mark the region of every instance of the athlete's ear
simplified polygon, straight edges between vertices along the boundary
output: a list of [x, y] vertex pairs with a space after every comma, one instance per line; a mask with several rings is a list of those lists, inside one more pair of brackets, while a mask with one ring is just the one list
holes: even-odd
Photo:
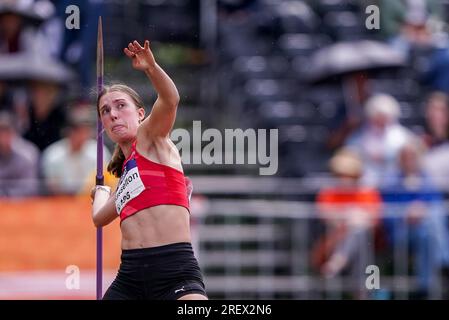
[[138, 111], [139, 123], [140, 123], [144, 120], [145, 116], [145, 109], [143, 108], [139, 108]]

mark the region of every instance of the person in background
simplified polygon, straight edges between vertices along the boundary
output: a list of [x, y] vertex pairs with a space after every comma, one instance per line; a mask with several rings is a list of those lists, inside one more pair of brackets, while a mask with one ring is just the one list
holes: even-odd
[[[97, 152], [97, 142], [92, 138], [93, 134], [93, 123], [92, 118], [88, 109], [76, 109], [70, 115], [66, 129], [65, 128], [66, 137], [50, 145], [43, 151], [41, 164], [45, 183], [47, 189], [50, 194], [62, 194], [73, 195], [81, 193], [83, 189], [87, 179], [96, 168]], [[111, 157], [110, 153], [104, 145], [104, 161], [108, 162]]]
[[[334, 277], [351, 267], [353, 273], [357, 280], [364, 279], [365, 268], [373, 258], [374, 249], [373, 241], [378, 224], [381, 206], [381, 196], [377, 189], [363, 186], [359, 183], [363, 173], [363, 164], [360, 157], [352, 151], [347, 149], [341, 149], [330, 159], [330, 168], [335, 180], [335, 185], [321, 188], [317, 196], [317, 208], [319, 217], [323, 221], [327, 231], [316, 244], [312, 252], [312, 264], [326, 277]], [[359, 282], [361, 286], [357, 297], [364, 297], [363, 284]]]
[[449, 107], [449, 100], [448, 95], [442, 92], [433, 92], [430, 95], [426, 103], [425, 110], [425, 132], [422, 137], [423, 142], [427, 146], [427, 150], [424, 156], [423, 163], [424, 168], [434, 184], [439, 190], [447, 192], [449, 189]]
[[[30, 52], [34, 53], [41, 52], [48, 50], [49, 46], [53, 46], [57, 39], [46, 35], [42, 27], [55, 13], [55, 7], [49, 0], [2, 0], [0, 3], [0, 53], [5, 54], [16, 54], [26, 52]], [[51, 41], [50, 45], [48, 42]]]
[[67, 113], [63, 103], [61, 84], [55, 81], [39, 80], [33, 80], [30, 84], [30, 104], [28, 124], [28, 128], [24, 134], [24, 137], [36, 144], [41, 151], [61, 138], [61, 132], [66, 123]]
[[14, 125], [14, 117], [9, 113], [5, 111], [0, 111], [0, 197], [19, 197], [34, 196], [39, 194], [38, 171], [38, 166], [39, 152], [36, 146], [17, 135]]
[[398, 170], [397, 165], [397, 157], [400, 149], [409, 137], [414, 135], [411, 131], [399, 123], [400, 109], [399, 104], [395, 98], [386, 94], [375, 94], [366, 101], [365, 110], [366, 120], [360, 129], [350, 136], [346, 142], [345, 146], [352, 149], [360, 155], [364, 164], [364, 170], [362, 178], [362, 183], [372, 186], [380, 187], [387, 182], [388, 178]]
[[390, 243], [400, 250], [405, 250], [410, 246], [413, 260], [414, 270], [418, 277], [418, 289], [415, 293], [415, 298], [428, 298], [431, 290], [436, 284], [436, 277], [439, 272], [446, 274], [449, 269], [449, 238], [447, 221], [445, 216], [447, 212], [444, 202], [443, 194], [437, 190], [422, 166], [422, 159], [425, 149], [421, 141], [417, 139], [411, 139], [401, 148], [398, 159], [400, 171], [391, 179], [391, 183], [382, 192], [387, 214], [384, 223]]
[[432, 92], [429, 96], [426, 102], [425, 107], [425, 119], [426, 123], [425, 127], [426, 131], [423, 136], [423, 140], [425, 144], [428, 148], [433, 148], [448, 142], [449, 134], [449, 99], [448, 95], [442, 92]]

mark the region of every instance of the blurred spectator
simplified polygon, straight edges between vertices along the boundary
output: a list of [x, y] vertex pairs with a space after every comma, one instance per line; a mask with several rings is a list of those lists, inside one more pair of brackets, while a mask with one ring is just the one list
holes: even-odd
[[381, 205], [381, 197], [376, 189], [361, 186], [360, 181], [363, 171], [363, 164], [360, 157], [355, 153], [349, 150], [340, 150], [330, 161], [330, 168], [336, 179], [335, 186], [322, 188], [319, 192], [317, 198], [318, 212], [326, 227], [326, 232], [315, 246], [312, 252], [312, 262], [325, 276], [332, 277], [338, 274], [352, 265], [354, 274], [358, 280], [365, 279], [364, 274], [366, 266], [370, 261], [374, 252], [373, 242], [375, 229], [378, 224]]
[[59, 83], [48, 81], [32, 81], [30, 85], [30, 104], [28, 128], [24, 134], [24, 137], [36, 144], [41, 151], [54, 142], [61, 138], [61, 129], [64, 127], [66, 119], [66, 112], [63, 106], [61, 92], [61, 87]]
[[[88, 178], [96, 168], [97, 152], [97, 144], [96, 140], [92, 139], [93, 132], [92, 127], [93, 123], [87, 109], [86, 110], [78, 109], [77, 112], [73, 112], [68, 122], [66, 129], [66, 138], [53, 143], [44, 150], [42, 156], [42, 165], [45, 182], [49, 192], [52, 194], [78, 194], [82, 192]], [[107, 148], [103, 146], [104, 154], [104, 161], [109, 162], [111, 155]]]
[[14, 126], [14, 117], [9, 113], [5, 111], [0, 111], [0, 197], [21, 197], [34, 195], [38, 195], [38, 150], [34, 145], [17, 135]]
[[424, 64], [424, 66], [421, 71], [420, 80], [422, 84], [428, 86], [431, 90], [438, 91], [442, 91], [447, 94], [449, 94], [449, 47], [447, 39], [442, 39], [438, 47], [434, 48], [429, 56], [428, 62]]
[[[417, 73], [416, 77], [422, 84], [427, 86], [434, 91], [441, 91], [449, 93], [449, 45], [447, 33], [443, 32], [442, 20], [431, 12], [441, 14], [442, 10], [441, 6], [438, 1], [422, 0], [409, 0], [407, 3], [409, 8], [400, 19], [400, 32], [395, 36], [390, 38], [388, 42], [395, 48], [407, 56], [411, 67]], [[386, 1], [389, 2], [396, 2], [400, 3], [402, 1]]]
[[441, 21], [445, 19], [442, 17], [443, 9], [439, 0], [402, 0], [398, 1], [384, 0], [379, 0], [380, 14], [380, 23], [382, 27], [379, 30], [382, 36], [386, 39], [390, 39], [402, 33], [408, 36], [412, 32], [415, 27], [419, 28], [415, 31], [423, 31], [412, 22], [427, 20], [430, 16], [433, 20]]
[[335, 116], [330, 117], [330, 129], [327, 147], [333, 151], [341, 147], [348, 136], [358, 129], [363, 122], [364, 106], [367, 100], [377, 89], [376, 77], [387, 69], [390, 71], [402, 69], [406, 64], [405, 55], [399, 53], [388, 45], [379, 41], [369, 40], [343, 41], [319, 50], [312, 56], [307, 78], [311, 81], [316, 81], [332, 83], [337, 80], [341, 86], [341, 96], [330, 97], [337, 106]]
[[344, 88], [346, 92], [344, 91], [345, 101], [338, 104], [336, 115], [332, 119], [330, 133], [327, 142], [327, 146], [330, 150], [334, 151], [342, 147], [345, 141], [354, 131], [360, 127], [363, 117], [363, 106], [370, 94], [370, 80], [367, 72], [356, 72], [347, 75], [345, 79]]
[[425, 143], [429, 149], [424, 157], [423, 166], [437, 188], [442, 191], [449, 192], [449, 105], [449, 100], [446, 94], [439, 92], [435, 92], [430, 95], [426, 105], [426, 133], [423, 138]]
[[52, 3], [47, 0], [2, 0], [0, 4], [0, 53], [7, 53], [11, 54], [25, 51], [38, 52], [49, 52], [49, 43], [52, 44], [56, 41], [55, 37], [47, 38], [44, 33], [40, 30], [38, 26], [54, 14], [55, 9]]
[[387, 179], [398, 171], [397, 164], [397, 158], [399, 151], [410, 136], [414, 136], [412, 132], [398, 122], [400, 114], [400, 108], [399, 104], [394, 97], [386, 94], [376, 94], [367, 100], [365, 108], [366, 121], [359, 130], [349, 137], [346, 145], [357, 152], [361, 156], [364, 163], [364, 171], [362, 179], [363, 184], [380, 187], [387, 182]]
[[449, 236], [443, 195], [435, 187], [422, 167], [422, 157], [424, 148], [420, 141], [414, 139], [409, 141], [401, 148], [399, 156], [400, 170], [396, 176], [391, 180], [391, 184], [385, 189], [383, 198], [386, 204], [387, 218], [385, 218], [385, 224], [390, 242], [400, 250], [405, 250], [410, 246], [413, 258], [414, 269], [418, 277], [419, 288], [416, 297], [426, 298], [432, 286], [436, 285], [435, 278], [437, 272], [442, 271], [447, 272], [449, 264]]
[[104, 0], [81, 0], [76, 2], [76, 6], [78, 7], [81, 13], [81, 22], [82, 27], [78, 29], [69, 29], [65, 28], [65, 21], [68, 16], [66, 12], [67, 7], [75, 4], [72, 0], [60, 0], [55, 2], [57, 17], [62, 25], [62, 33], [61, 45], [59, 49], [59, 58], [66, 63], [75, 69], [78, 73], [82, 88], [81, 92], [83, 99], [88, 100], [89, 96], [89, 90], [95, 77], [93, 72], [96, 50], [96, 44], [98, 17], [101, 16], [104, 9]]
[[[27, 122], [28, 111], [26, 89], [20, 86], [12, 85], [7, 81], [0, 81], [0, 111], [6, 111], [11, 113], [15, 116], [16, 124], [16, 131], [21, 135]], [[0, 64], [2, 62], [0, 58]]]
[[[49, 115], [52, 120], [58, 120], [62, 117], [53, 117], [56, 113], [62, 111], [57, 109], [58, 105], [61, 105], [64, 97], [62, 89], [70, 89], [76, 82], [73, 72], [60, 62], [52, 58], [48, 54], [26, 52], [24, 53], [9, 55], [0, 55], [0, 81], [2, 81], [0, 93], [1, 102], [5, 104], [0, 108], [13, 112], [17, 116], [19, 132], [23, 135], [28, 134], [27, 138], [35, 143], [42, 149], [41, 145], [42, 141], [41, 136], [47, 137], [55, 134], [53, 129], [48, 130], [38, 129], [42, 132], [37, 132], [35, 127], [40, 127]], [[60, 121], [53, 121], [52, 126], [58, 126]], [[35, 130], [34, 132], [27, 132], [31, 130]]]
[[426, 131], [423, 137], [423, 141], [428, 148], [436, 147], [448, 141], [449, 135], [449, 101], [448, 97], [445, 93], [439, 92], [433, 92], [429, 97], [426, 102], [425, 107], [425, 119], [426, 123], [425, 127]]

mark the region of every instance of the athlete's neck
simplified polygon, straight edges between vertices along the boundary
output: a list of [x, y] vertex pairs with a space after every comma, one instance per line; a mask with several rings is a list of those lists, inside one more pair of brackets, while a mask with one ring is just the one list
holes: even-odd
[[126, 159], [127, 158], [130, 156], [130, 155], [132, 151], [132, 147], [134, 140], [131, 141], [118, 144], [123, 153]]

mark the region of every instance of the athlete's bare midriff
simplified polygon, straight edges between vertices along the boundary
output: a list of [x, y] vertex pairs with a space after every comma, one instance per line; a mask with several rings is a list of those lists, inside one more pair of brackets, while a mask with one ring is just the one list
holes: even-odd
[[121, 225], [122, 237], [122, 250], [132, 249], [155, 247], [180, 242], [191, 242], [190, 229], [190, 215], [187, 209], [183, 207], [174, 205], [159, 205], [153, 207], [144, 209], [138, 212], [122, 221]]

